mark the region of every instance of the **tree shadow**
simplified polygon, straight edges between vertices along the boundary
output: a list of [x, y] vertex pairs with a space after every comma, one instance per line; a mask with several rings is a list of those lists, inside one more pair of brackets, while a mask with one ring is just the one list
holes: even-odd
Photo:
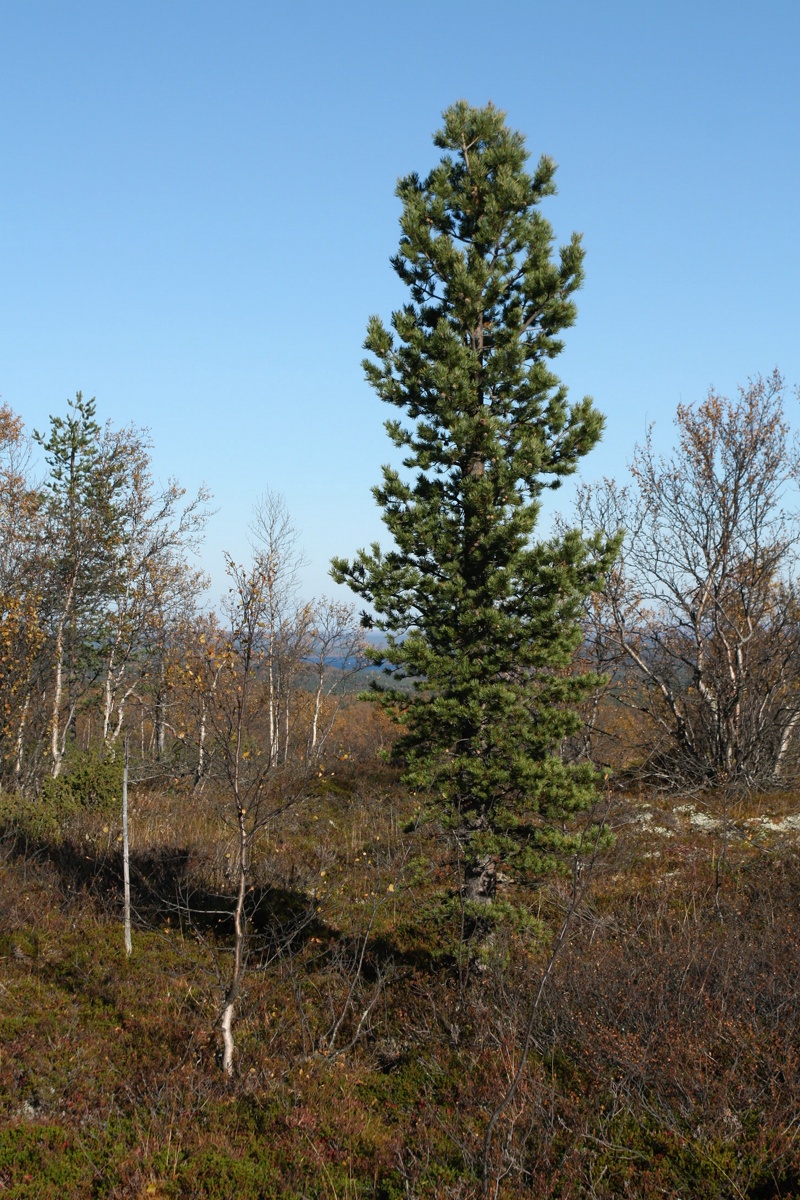
[[[325, 921], [318, 912], [318, 899], [291, 876], [250, 885], [246, 902], [251, 957], [262, 966], [290, 947], [296, 952], [310, 941], [321, 947], [315, 956], [318, 965], [336, 964], [343, 955], [352, 954], [365, 942], [360, 970], [366, 983], [376, 980], [390, 967], [425, 976], [440, 976], [457, 968], [454, 954], [424, 944], [424, 939], [384, 930], [380, 932], [340, 928]], [[211, 885], [203, 878], [205, 862], [191, 847], [163, 847], [130, 853], [131, 908], [133, 924], [141, 930], [170, 928], [225, 948], [234, 938], [234, 883], [227, 891]], [[98, 847], [69, 837], [56, 841], [7, 828], [4, 833], [5, 854], [12, 860], [43, 868], [53, 876], [62, 907], [71, 908], [82, 896], [112, 919], [122, 921], [124, 876], [121, 847]]]
[[[132, 920], [139, 928], [161, 928], [166, 924], [225, 944], [233, 935], [234, 892], [214, 889], [202, 880], [196, 853], [188, 848], [165, 847], [130, 854], [130, 885]], [[123, 858], [121, 849], [98, 850], [67, 838], [56, 843], [20, 833], [10, 833], [5, 847], [10, 859], [46, 866], [55, 874], [63, 903], [72, 904], [83, 894], [100, 909], [122, 920], [124, 888]], [[319, 918], [314, 897], [303, 890], [276, 882], [250, 886], [245, 906], [251, 931], [267, 951], [291, 941], [337, 936], [335, 931]]]

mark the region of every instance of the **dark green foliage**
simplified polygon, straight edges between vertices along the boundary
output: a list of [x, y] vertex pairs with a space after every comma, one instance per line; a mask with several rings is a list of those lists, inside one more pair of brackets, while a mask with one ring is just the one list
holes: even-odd
[[77, 1135], [59, 1125], [37, 1125], [31, 1126], [20, 1125], [7, 1127], [0, 1131], [0, 1189], [4, 1195], [19, 1200], [61, 1200], [65, 1197], [91, 1196], [94, 1169]]
[[[114, 571], [121, 528], [121, 513], [116, 501], [125, 481], [126, 462], [119, 450], [107, 445], [97, 420], [95, 399], [85, 400], [79, 391], [74, 401], [68, 401], [68, 417], [51, 416], [49, 436], [34, 432], [34, 439], [43, 449], [49, 469], [45, 492], [48, 543], [52, 574], [52, 601], [56, 613], [74, 609], [87, 617], [101, 611], [114, 587]], [[91, 660], [90, 637], [80, 651]], [[89, 627], [96, 638], [95, 626]]]
[[[193, 1197], [205, 1197], [209, 1200], [227, 1200], [234, 1196], [241, 1200], [262, 1200], [265, 1196], [277, 1194], [278, 1182], [274, 1173], [265, 1162], [259, 1160], [258, 1156], [240, 1158], [231, 1156], [230, 1152], [209, 1146], [202, 1149], [182, 1165], [178, 1178], [179, 1182], [175, 1195], [189, 1200]], [[270, 1157], [262, 1152], [262, 1158]]]
[[392, 266], [410, 290], [410, 301], [392, 317], [393, 333], [375, 316], [368, 327], [366, 375], [380, 398], [402, 410], [409, 421], [388, 420], [387, 430], [413, 480], [387, 466], [375, 494], [396, 548], [361, 550], [354, 562], [335, 559], [332, 574], [369, 602], [380, 616], [374, 624], [385, 633], [396, 680], [414, 678], [414, 692], [390, 686], [381, 697], [405, 727], [397, 750], [406, 758], [408, 782], [433, 792], [466, 852], [468, 864], [510, 862], [518, 875], [536, 873], [575, 848], [574, 838], [553, 823], [590, 806], [596, 792], [592, 768], [564, 764], [556, 751], [579, 724], [574, 707], [592, 681], [569, 672], [581, 636], [578, 619], [582, 602], [611, 561], [613, 547], [571, 533], [539, 543], [532, 541], [544, 489], [557, 487], [600, 438], [603, 420], [588, 397], [573, 405], [549, 364], [563, 347], [558, 335], [575, 320], [573, 294], [583, 279], [583, 253], [578, 234], [554, 256], [553, 233], [537, 206], [554, 191], [554, 162], [542, 157], [533, 175], [526, 174], [524, 142], [493, 106], [477, 110], [460, 101], [444, 114], [444, 126], [433, 140], [446, 154], [424, 182], [413, 174], [399, 181], [402, 238]]
[[56, 778], [45, 778], [42, 788], [42, 800], [46, 807], [51, 807], [56, 815], [65, 816], [85, 810], [107, 813], [121, 809], [123, 763], [121, 755], [114, 757], [94, 749], [85, 751], [72, 750], [61, 774]]
[[86, 813], [113, 815], [121, 811], [122, 761], [119, 756], [114, 758], [95, 749], [83, 751], [72, 748], [61, 773], [57, 778], [45, 777], [39, 795], [27, 795], [21, 791], [3, 793], [0, 797], [0, 829], [55, 843], [61, 842], [68, 829], [70, 820]]

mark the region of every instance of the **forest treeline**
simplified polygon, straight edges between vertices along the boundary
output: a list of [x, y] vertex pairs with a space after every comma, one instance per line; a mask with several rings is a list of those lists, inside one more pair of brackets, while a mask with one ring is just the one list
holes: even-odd
[[[87, 754], [97, 761], [118, 759], [125, 740], [142, 774], [188, 777], [201, 787], [219, 748], [213, 737], [215, 713], [236, 681], [242, 579], [234, 562], [227, 562], [231, 592], [217, 613], [203, 604], [207, 582], [196, 561], [211, 500], [205, 488], [189, 498], [175, 480], [161, 488], [152, 481], [149, 434], [133, 426], [119, 429], [97, 423], [95, 403], [78, 394], [63, 414], [52, 416], [47, 432], [26, 437], [21, 418], [6, 406], [0, 409], [0, 696], [2, 786], [37, 795], [46, 782], [80, 768]], [[303, 555], [282, 499], [269, 493], [255, 506], [248, 582], [251, 603], [258, 592], [257, 628], [253, 632], [263, 720], [259, 750], [272, 767], [320, 756], [349, 682], [366, 665], [364, 636], [349, 605], [325, 598], [309, 602], [299, 598], [298, 573]], [[36, 448], [47, 465], [41, 478], [30, 473]]]
[[[146, 430], [99, 425], [94, 404], [78, 394], [44, 434], [26, 435], [20, 415], [0, 408], [0, 741], [2, 786], [35, 794], [87, 755], [114, 760], [124, 739], [144, 772], [188, 778], [201, 787], [219, 747], [214, 740], [214, 717], [240, 666], [244, 606], [257, 602], [252, 648], [256, 655], [260, 751], [271, 766], [313, 761], [325, 747], [343, 701], [352, 702], [371, 650], [352, 605], [325, 598], [310, 602], [300, 598], [298, 576], [303, 550], [282, 499], [268, 492], [254, 508], [251, 563], [246, 567], [228, 561], [230, 591], [217, 612], [203, 604], [207, 582], [196, 561], [211, 500], [205, 488], [189, 498], [176, 481], [158, 488], [150, 472], [151, 444]], [[567, 753], [621, 779], [636, 775], [658, 787], [787, 787], [796, 781], [800, 732], [800, 610], [796, 576], [800, 521], [797, 510], [798, 459], [784, 407], [786, 387], [777, 373], [750, 381], [733, 400], [716, 394], [676, 412], [677, 444], [660, 454], [650, 434], [619, 478], [580, 486], [574, 512], [560, 515], [562, 530], [575, 523], [586, 534], [621, 535], [619, 552], [601, 587], [589, 594], [581, 621], [583, 640], [570, 672], [595, 672], [602, 678], [582, 705], [582, 729], [564, 746]], [[31, 470], [37, 448], [47, 467], [38, 477]]]

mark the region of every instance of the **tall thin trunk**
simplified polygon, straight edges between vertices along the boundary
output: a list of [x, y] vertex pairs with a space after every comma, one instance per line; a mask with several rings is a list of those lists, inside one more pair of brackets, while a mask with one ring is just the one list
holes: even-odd
[[248, 682], [252, 648], [249, 644], [245, 650], [242, 681], [236, 723], [236, 734], [233, 758], [232, 790], [236, 806], [239, 837], [239, 872], [237, 898], [234, 914], [234, 960], [229, 984], [225, 995], [221, 1017], [221, 1027], [223, 1042], [223, 1071], [230, 1077], [233, 1073], [234, 1041], [232, 1027], [236, 1002], [239, 994], [244, 967], [246, 926], [244, 910], [248, 869], [248, 835], [246, 821], [246, 810], [243, 804], [240, 788], [240, 773], [244, 722], [248, 698]]
[[129, 854], [128, 794], [128, 744], [126, 738], [124, 756], [122, 798], [123, 854], [124, 917], [124, 942], [126, 955], [130, 956], [132, 952], [131, 921], [130, 873]]
[[15, 774], [19, 779], [22, 771], [22, 767], [24, 740], [24, 735], [30, 704], [30, 692], [26, 696], [19, 719], [17, 730], [15, 752], [15, 764], [14, 768]]
[[205, 766], [206, 715], [206, 706], [205, 697], [201, 697], [201, 711], [198, 734], [198, 760], [195, 775], [195, 786], [199, 785], [203, 778]]
[[113, 672], [114, 668], [114, 652], [112, 648], [107, 666], [103, 688], [103, 744], [108, 746], [109, 738], [109, 732], [113, 710], [114, 702]]
[[157, 760], [162, 760], [165, 749], [166, 727], [166, 705], [164, 692], [160, 686], [156, 694], [154, 715], [155, 719], [155, 752]]
[[273, 658], [274, 634], [270, 641], [270, 655], [268, 665], [268, 725], [269, 747], [269, 761], [271, 766], [277, 765], [278, 751], [277, 707], [276, 703]]
[[52, 775], [56, 779], [60, 773], [63, 759], [63, 748], [60, 733], [60, 715], [63, 687], [63, 639], [64, 623], [63, 619], [57, 625], [55, 647], [55, 675], [51, 721], [52, 725], [51, 738]]
[[235, 1046], [232, 1027], [244, 969], [246, 926], [244, 911], [247, 871], [247, 833], [245, 825], [244, 813], [239, 810], [239, 876], [236, 906], [234, 912], [234, 957], [230, 980], [225, 994], [221, 1018], [221, 1028], [223, 1043], [223, 1072], [232, 1077]]
[[55, 673], [52, 711], [51, 754], [53, 766], [52, 775], [54, 779], [60, 774], [65, 750], [66, 740], [70, 727], [74, 723], [76, 712], [70, 693], [70, 709], [62, 732], [60, 714], [63, 695], [64, 681], [64, 635], [67, 622], [71, 619], [77, 579], [77, 570], [73, 572], [64, 601], [63, 611], [57, 625], [55, 641]]
[[316, 749], [318, 737], [318, 728], [323, 686], [323, 676], [320, 674], [315, 696], [311, 736], [311, 748], [312, 752]]

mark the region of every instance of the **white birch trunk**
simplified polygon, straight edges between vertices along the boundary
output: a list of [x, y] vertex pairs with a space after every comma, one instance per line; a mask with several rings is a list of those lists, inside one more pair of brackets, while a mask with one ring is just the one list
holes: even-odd
[[199, 785], [203, 778], [205, 763], [206, 718], [206, 707], [205, 698], [201, 697], [201, 710], [198, 734], [198, 760], [195, 779], [195, 786]]
[[18, 724], [17, 731], [15, 749], [15, 775], [19, 778], [22, 771], [22, 766], [24, 739], [24, 735], [30, 704], [30, 692], [25, 699]]
[[130, 881], [129, 848], [128, 799], [128, 747], [126, 741], [124, 756], [122, 798], [123, 852], [124, 919], [124, 944], [127, 957], [132, 954]]
[[112, 647], [107, 667], [103, 690], [103, 742], [107, 747], [109, 740], [109, 731], [113, 709], [114, 701], [114, 688], [112, 684], [114, 667], [114, 651]]
[[246, 890], [248, 839], [245, 823], [245, 814], [240, 806], [238, 814], [239, 834], [239, 876], [236, 906], [234, 912], [234, 958], [230, 981], [225, 995], [221, 1017], [221, 1029], [223, 1044], [223, 1070], [230, 1078], [233, 1074], [234, 1054], [233, 1020], [244, 968], [245, 932], [244, 906]]
[[277, 718], [273, 661], [274, 635], [270, 640], [270, 654], [268, 666], [268, 725], [269, 747], [269, 761], [271, 766], [277, 765], [278, 757], [278, 741]]
[[64, 619], [62, 618], [57, 627], [55, 649], [55, 674], [51, 723], [52, 721], [51, 738], [52, 776], [56, 779], [60, 773], [63, 757], [63, 748], [60, 737], [60, 712], [63, 688], [63, 641]]
[[318, 737], [318, 728], [323, 686], [323, 681], [321, 675], [316, 690], [313, 715], [311, 737], [311, 748], [312, 752], [316, 750]]

